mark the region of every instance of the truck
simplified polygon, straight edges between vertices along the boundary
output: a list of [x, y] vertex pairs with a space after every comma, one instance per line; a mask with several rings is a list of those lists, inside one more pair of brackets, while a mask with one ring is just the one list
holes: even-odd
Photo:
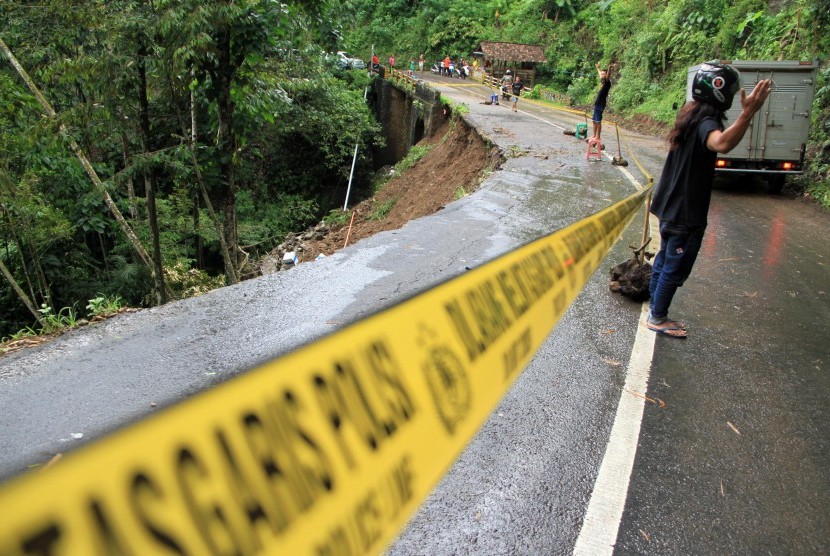
[[[760, 175], [766, 178], [770, 192], [780, 193], [788, 175], [803, 173], [816, 75], [818, 64], [814, 61], [778, 61], [716, 60], [728, 64], [741, 73], [741, 85], [747, 94], [751, 93], [757, 82], [764, 79], [772, 79], [771, 92], [763, 107], [755, 115], [743, 139], [733, 150], [726, 154], [718, 154], [716, 161], [716, 174], [733, 175]], [[741, 111], [740, 97], [736, 95], [732, 107], [726, 112], [727, 124], [736, 120]], [[694, 76], [701, 65], [688, 67], [686, 101], [692, 100], [692, 84]]]

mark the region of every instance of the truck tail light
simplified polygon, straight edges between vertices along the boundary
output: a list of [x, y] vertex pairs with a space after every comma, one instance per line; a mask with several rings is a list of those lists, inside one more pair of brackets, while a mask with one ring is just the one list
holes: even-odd
[[716, 162], [716, 168], [723, 168], [727, 166], [728, 164], [726, 160], [722, 159], [717, 159]]
[[783, 170], [792, 170], [795, 166], [793, 162], [783, 162], [781, 165], [781, 166]]

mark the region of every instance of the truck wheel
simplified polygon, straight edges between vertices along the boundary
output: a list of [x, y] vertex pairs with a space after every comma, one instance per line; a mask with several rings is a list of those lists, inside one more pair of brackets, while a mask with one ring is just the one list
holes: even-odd
[[768, 187], [768, 193], [776, 195], [780, 195], [785, 184], [786, 179], [786, 175], [772, 175], [767, 179]]

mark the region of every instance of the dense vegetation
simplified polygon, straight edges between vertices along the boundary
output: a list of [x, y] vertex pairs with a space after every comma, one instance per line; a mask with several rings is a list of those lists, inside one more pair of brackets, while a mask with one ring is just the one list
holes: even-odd
[[355, 144], [361, 145], [355, 183], [370, 183], [372, 147], [379, 145], [379, 128], [362, 98], [369, 79], [364, 72], [340, 70], [332, 53], [343, 48], [367, 60], [372, 50], [396, 56], [401, 66], [423, 53], [429, 62], [448, 55], [468, 57], [482, 39], [542, 44], [549, 60], [539, 68], [541, 84], [585, 104], [596, 89], [595, 62], [618, 64], [618, 82], [612, 93], [613, 110], [628, 116], [641, 114], [667, 123], [673, 116], [672, 104], [682, 99], [686, 66], [711, 58], [817, 59], [823, 64], [813, 115], [811, 193], [830, 206], [830, 70], [826, 58], [830, 36], [830, 0], [400, 0], [233, 0], [45, 0], [39, 3], [1, 0], [0, 85], [0, 196], [4, 285], [0, 292], [0, 335], [52, 328], [123, 305], [146, 306], [190, 295], [252, 275], [252, 261], [278, 244], [286, 233], [318, 220], [342, 204]]
[[75, 322], [91, 299], [107, 299], [105, 306], [158, 304], [250, 276], [250, 262], [279, 243], [286, 233], [314, 222], [343, 201], [355, 144], [362, 146], [356, 172], [358, 183], [367, 183], [371, 168], [371, 147], [379, 141], [379, 127], [362, 98], [368, 75], [339, 69], [334, 56], [340, 31], [330, 23], [348, 21], [348, 14], [339, 2], [249, 0], [221, 2], [193, 0], [104, 1], [48, 0], [38, 3], [3, 0], [0, 70], [0, 200], [4, 288], [0, 289], [0, 334], [8, 335], [32, 324], [32, 332]]
[[830, 66], [827, 59], [830, 48], [830, 0], [386, 0], [353, 0], [357, 24], [348, 36], [353, 50], [366, 52], [369, 44], [382, 53], [392, 52], [402, 61], [424, 54], [429, 62], [448, 56], [469, 58], [482, 39], [543, 45], [547, 62], [539, 67], [539, 82], [585, 106], [590, 103], [598, 87], [594, 63], [617, 64], [617, 83], [611, 93], [611, 109], [625, 116], [643, 115], [665, 123], [672, 123], [675, 113], [672, 104], [684, 102], [686, 67], [711, 59], [819, 60], [821, 67], [814, 107], [810, 156], [812, 173], [807, 180], [811, 194], [830, 207]]

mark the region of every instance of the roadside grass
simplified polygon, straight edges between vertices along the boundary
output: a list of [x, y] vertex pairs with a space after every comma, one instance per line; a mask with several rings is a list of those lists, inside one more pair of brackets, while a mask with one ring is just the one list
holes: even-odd
[[395, 164], [392, 171], [381, 176], [372, 183], [372, 192], [375, 194], [380, 191], [387, 182], [399, 176], [405, 171], [414, 166], [420, 160], [428, 154], [434, 145], [416, 145], [411, 148], [405, 157]]
[[52, 307], [44, 302], [39, 309], [41, 328], [27, 327], [0, 339], [0, 353], [5, 353], [11, 350], [11, 346], [18, 342], [55, 335], [74, 328], [88, 324], [92, 321], [101, 320], [120, 312], [127, 306], [123, 298], [117, 295], [109, 296], [100, 293], [97, 297], [90, 299], [86, 307], [87, 311], [87, 318], [80, 317], [75, 307], [65, 307], [56, 312]]
[[370, 220], [383, 220], [389, 213], [396, 203], [398, 199], [397, 198], [393, 198], [373, 208], [372, 212], [366, 217]]

